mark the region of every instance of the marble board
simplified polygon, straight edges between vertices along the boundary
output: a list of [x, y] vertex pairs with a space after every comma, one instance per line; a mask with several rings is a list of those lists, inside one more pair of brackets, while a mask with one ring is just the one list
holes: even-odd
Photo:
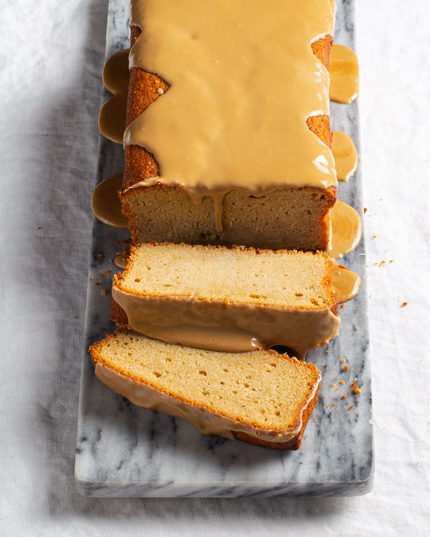
[[[95, 219], [89, 273], [85, 328], [85, 340], [78, 421], [75, 473], [78, 492], [84, 496], [107, 497], [209, 497], [342, 496], [366, 494], [372, 489], [373, 458], [372, 401], [368, 337], [365, 240], [341, 262], [363, 277], [360, 294], [340, 309], [341, 319], [340, 336], [326, 347], [308, 353], [308, 359], [323, 372], [318, 402], [306, 430], [301, 449], [296, 452], [270, 450], [215, 436], [204, 436], [191, 424], [160, 413], [135, 407], [109, 389], [96, 378], [87, 350], [90, 344], [113, 332], [115, 327], [108, 317], [112, 276], [117, 269], [111, 262], [127, 237], [128, 231], [108, 227]], [[106, 59], [116, 52], [129, 46], [128, 0], [110, 0], [107, 30]], [[358, 101], [349, 105], [331, 104], [331, 129], [344, 131], [352, 137], [360, 157]], [[97, 182], [123, 171], [123, 148], [100, 136]], [[355, 49], [354, 0], [338, 0], [335, 42]], [[359, 163], [358, 171], [349, 183], [339, 183], [338, 198], [354, 207], [363, 215], [362, 182]], [[351, 387], [355, 378], [362, 391], [356, 395]], [[112, 96], [105, 89], [103, 102]]]

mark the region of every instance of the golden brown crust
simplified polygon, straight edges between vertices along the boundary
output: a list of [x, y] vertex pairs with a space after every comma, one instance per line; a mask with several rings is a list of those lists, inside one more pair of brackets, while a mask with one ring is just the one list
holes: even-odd
[[127, 327], [128, 325], [128, 318], [126, 313], [121, 306], [120, 307], [112, 297], [111, 304], [109, 315], [110, 319], [114, 322], [119, 326]]
[[323, 39], [317, 40], [310, 45], [314, 54], [323, 64], [328, 71], [329, 67], [329, 63], [330, 53], [333, 42], [332, 36], [328, 35]]
[[[139, 68], [131, 68], [130, 75], [126, 127], [138, 116], [158, 97], [157, 90], [161, 87], [165, 93], [170, 85], [156, 75], [145, 71]], [[125, 148], [125, 167], [123, 188], [127, 188], [146, 179], [159, 176], [159, 169], [153, 155], [140, 146], [130, 145]], [[330, 121], [327, 115], [309, 117], [306, 121], [309, 129], [315, 134], [330, 148], [332, 136], [330, 129]], [[316, 57], [328, 68], [330, 51], [333, 39], [328, 36], [311, 44], [312, 50]], [[142, 31], [139, 27], [131, 26], [131, 48]]]

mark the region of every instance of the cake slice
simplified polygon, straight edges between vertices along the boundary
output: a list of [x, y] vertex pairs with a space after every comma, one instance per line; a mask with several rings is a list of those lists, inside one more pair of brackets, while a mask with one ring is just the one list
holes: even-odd
[[245, 353], [228, 353], [197, 349], [167, 344], [144, 336], [128, 329], [121, 329], [89, 348], [95, 368], [95, 374], [106, 385], [138, 406], [159, 411], [192, 422], [204, 435], [216, 434], [226, 438], [239, 440], [264, 447], [276, 449], [298, 449], [306, 426], [317, 399], [320, 374], [314, 365], [305, 363], [273, 351], [257, 350]]
[[148, 243], [132, 247], [127, 268], [114, 279], [112, 295], [114, 301], [110, 317], [118, 324], [126, 325], [138, 332], [169, 343], [222, 351], [241, 352], [280, 345], [292, 348], [302, 357], [308, 350], [321, 347], [337, 336], [340, 319], [337, 313], [337, 299], [332, 287], [332, 263], [326, 254], [308, 252], [259, 250], [251, 248], [235, 247], [230, 249], [223, 247]]

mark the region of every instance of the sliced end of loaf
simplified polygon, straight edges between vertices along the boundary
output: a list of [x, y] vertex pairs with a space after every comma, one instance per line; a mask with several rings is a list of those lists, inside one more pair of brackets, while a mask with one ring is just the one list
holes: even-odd
[[226, 422], [226, 427], [239, 439], [247, 441], [247, 435], [254, 439], [253, 443], [283, 449], [281, 443], [287, 444], [292, 440], [289, 449], [297, 449], [307, 418], [307, 413], [312, 409], [321, 375], [314, 366], [272, 351], [256, 351], [245, 353], [224, 353], [166, 344], [149, 338], [127, 329], [121, 329], [102, 341], [91, 346], [90, 351], [93, 361], [131, 381], [134, 387], [143, 386], [169, 398], [170, 404], [185, 405], [188, 413], [194, 410], [203, 411]]

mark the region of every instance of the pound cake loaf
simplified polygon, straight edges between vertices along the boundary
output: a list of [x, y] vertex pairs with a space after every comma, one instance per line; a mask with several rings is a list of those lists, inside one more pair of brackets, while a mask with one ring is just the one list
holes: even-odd
[[216, 434], [229, 439], [236, 439], [263, 447], [297, 450], [300, 446], [304, 431], [317, 399], [320, 374], [314, 365], [305, 363], [273, 351], [257, 350], [245, 353], [225, 353], [171, 345], [149, 338], [128, 329], [119, 329], [113, 335], [89, 347], [96, 375], [106, 385], [138, 406], [159, 411], [192, 422], [204, 435]]
[[317, 349], [338, 336], [340, 318], [337, 314], [338, 302], [332, 287], [333, 264], [326, 254], [309, 252], [260, 250], [241, 247], [228, 248], [224, 247], [148, 243], [131, 248], [128, 264], [123, 272], [114, 277], [111, 314], [113, 320], [149, 337], [170, 343], [215, 350], [238, 352], [281, 345], [293, 348], [302, 358], [309, 349]]
[[337, 180], [331, 148], [328, 89], [328, 66], [334, 28], [335, 6], [333, 0], [296, 0], [286, 3], [280, 0], [271, 3], [222, 0], [208, 10], [199, 0], [179, 0], [173, 4], [165, 0], [134, 0], [131, 5], [130, 79], [125, 137], [125, 164], [124, 183], [120, 196], [134, 244], [151, 241], [195, 244], [240, 245], [274, 249], [325, 250], [330, 242], [330, 211], [336, 200]]

